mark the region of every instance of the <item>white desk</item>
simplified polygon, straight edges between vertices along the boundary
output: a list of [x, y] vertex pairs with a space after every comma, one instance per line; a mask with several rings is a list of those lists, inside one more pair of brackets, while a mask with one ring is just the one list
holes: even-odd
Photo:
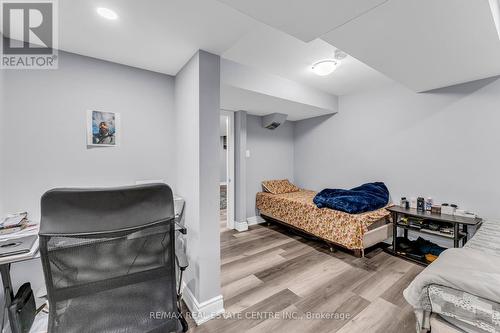
[[[28, 253], [14, 255], [10, 256], [0, 257], [0, 272], [3, 284], [5, 301], [2, 313], [1, 329], [0, 332], [3, 332], [3, 328], [5, 320], [5, 311], [11, 304], [14, 298], [14, 293], [10, 273], [11, 264], [14, 263], [29, 260], [40, 257], [39, 250], [39, 239], [37, 238], [31, 249]], [[32, 235], [38, 235], [38, 228], [25, 231], [7, 235], [0, 235], [0, 241], [11, 240]], [[9, 323], [11, 323], [12, 319], [9, 314]]]
[[40, 257], [39, 248], [39, 239], [37, 238], [33, 245], [31, 251], [27, 253], [9, 256], [4, 257], [0, 257], [0, 266], [3, 265], [14, 263], [27, 260], [35, 259]]

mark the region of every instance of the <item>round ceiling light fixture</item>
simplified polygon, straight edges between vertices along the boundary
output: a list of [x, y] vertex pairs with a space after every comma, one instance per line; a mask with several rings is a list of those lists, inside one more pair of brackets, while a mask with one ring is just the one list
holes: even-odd
[[118, 19], [118, 17], [117, 13], [112, 10], [108, 8], [102, 7], [98, 7], [96, 10], [99, 15], [109, 20], [114, 20]]
[[316, 75], [321, 76], [326, 76], [334, 72], [337, 68], [339, 64], [338, 60], [332, 59], [326, 59], [317, 62], [312, 65], [311, 69]]
[[333, 59], [327, 59], [319, 61], [313, 64], [311, 68], [312, 71], [319, 76], [326, 76], [334, 72], [341, 63], [341, 60], [345, 59], [347, 56], [347, 54], [339, 49], [337, 49], [334, 54], [334, 55]]

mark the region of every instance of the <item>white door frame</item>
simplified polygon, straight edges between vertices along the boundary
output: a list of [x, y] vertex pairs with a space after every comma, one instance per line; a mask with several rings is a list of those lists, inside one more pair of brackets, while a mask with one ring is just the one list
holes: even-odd
[[228, 131], [227, 136], [227, 148], [226, 152], [227, 170], [227, 227], [229, 229], [234, 229], [235, 203], [235, 189], [234, 185], [235, 171], [235, 166], [234, 159], [235, 155], [234, 148], [234, 112], [226, 110], [221, 110], [220, 113], [222, 116], [226, 116], [228, 121], [227, 126]]

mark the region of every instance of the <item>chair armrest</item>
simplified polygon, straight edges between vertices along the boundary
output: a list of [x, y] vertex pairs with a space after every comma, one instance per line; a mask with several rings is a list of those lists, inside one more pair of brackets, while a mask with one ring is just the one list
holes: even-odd
[[185, 270], [188, 266], [189, 265], [186, 253], [185, 252], [183, 249], [177, 248], [176, 251], [175, 255], [176, 259], [176, 262], [181, 271]]
[[187, 234], [187, 229], [184, 225], [183, 221], [185, 208], [185, 203], [183, 203], [181, 210], [179, 214], [175, 216], [175, 231], [178, 231], [183, 234]]
[[175, 224], [175, 231], [179, 231], [181, 233], [185, 235], [187, 234], [187, 228], [182, 225], [176, 221]]

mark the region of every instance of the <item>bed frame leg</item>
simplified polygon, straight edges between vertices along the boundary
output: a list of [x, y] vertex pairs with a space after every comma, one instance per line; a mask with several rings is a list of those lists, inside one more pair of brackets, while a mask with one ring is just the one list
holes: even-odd
[[354, 256], [358, 258], [360, 258], [364, 257], [364, 250], [362, 249], [356, 249], [352, 252], [354, 252]]
[[333, 244], [330, 243], [326, 241], [325, 242], [329, 249], [330, 253], [334, 253], [335, 251]]

